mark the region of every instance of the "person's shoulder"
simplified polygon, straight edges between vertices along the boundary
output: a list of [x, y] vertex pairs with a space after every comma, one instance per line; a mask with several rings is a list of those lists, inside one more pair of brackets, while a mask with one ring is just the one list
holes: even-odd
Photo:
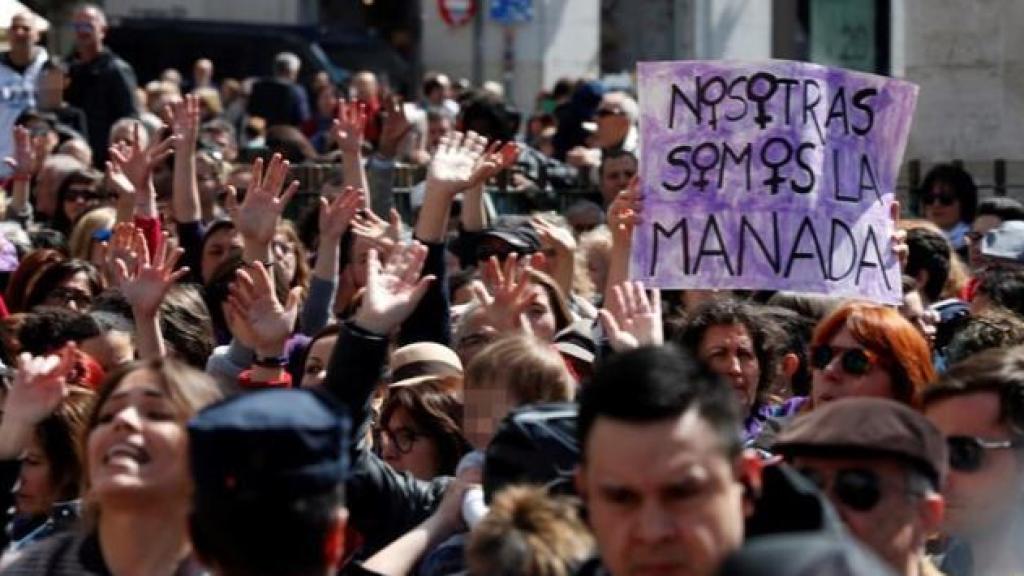
[[81, 560], [80, 551], [88, 535], [75, 530], [56, 534], [28, 547], [9, 565], [0, 570], [1, 576], [38, 576], [42, 575], [53, 576], [89, 575], [94, 573], [86, 569]]

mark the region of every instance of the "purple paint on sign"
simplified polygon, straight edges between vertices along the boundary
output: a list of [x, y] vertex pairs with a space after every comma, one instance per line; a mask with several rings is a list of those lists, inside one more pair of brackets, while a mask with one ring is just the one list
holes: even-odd
[[644, 222], [634, 232], [630, 275], [654, 287], [785, 290], [865, 298], [885, 303], [901, 302], [900, 268], [891, 246], [893, 227], [890, 215], [895, 185], [917, 97], [916, 85], [883, 77], [797, 62], [744, 63], [696, 61], [638, 63], [641, 147], [640, 175], [644, 197]]

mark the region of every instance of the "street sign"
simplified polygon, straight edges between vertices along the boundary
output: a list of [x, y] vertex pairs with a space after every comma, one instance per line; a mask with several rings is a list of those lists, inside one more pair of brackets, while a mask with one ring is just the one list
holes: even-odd
[[478, 0], [438, 0], [438, 9], [442, 19], [447, 24], [452, 27], [459, 27], [468, 23], [472, 20], [476, 13]]
[[490, 18], [494, 21], [500, 24], [507, 25], [530, 23], [533, 19], [533, 0], [491, 0], [490, 7]]

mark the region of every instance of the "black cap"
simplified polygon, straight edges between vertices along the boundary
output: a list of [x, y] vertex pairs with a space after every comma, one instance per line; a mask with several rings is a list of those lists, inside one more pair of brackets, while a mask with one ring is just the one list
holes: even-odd
[[349, 420], [342, 410], [313, 392], [287, 389], [255, 392], [238, 395], [204, 409], [189, 424], [189, 446], [196, 496], [222, 499], [291, 499], [329, 492], [345, 481], [348, 464]]
[[878, 576], [895, 575], [892, 570], [862, 545], [847, 537], [810, 533], [791, 534], [753, 538], [738, 551], [730, 555], [723, 563], [718, 572], [718, 576], [815, 576], [819, 575], [840, 576]]
[[524, 406], [510, 413], [499, 425], [487, 449], [483, 473], [483, 487], [488, 501], [504, 487], [515, 484], [533, 484], [546, 486], [551, 493], [573, 493], [572, 474], [579, 462], [579, 450], [576, 431], [578, 408], [575, 403], [546, 403]]
[[926, 475], [936, 487], [940, 487], [948, 469], [947, 447], [943, 434], [921, 414], [901, 403], [881, 398], [858, 397], [836, 400], [795, 419], [779, 436], [773, 450], [785, 456], [807, 456], [831, 458], [893, 458], [907, 463]]

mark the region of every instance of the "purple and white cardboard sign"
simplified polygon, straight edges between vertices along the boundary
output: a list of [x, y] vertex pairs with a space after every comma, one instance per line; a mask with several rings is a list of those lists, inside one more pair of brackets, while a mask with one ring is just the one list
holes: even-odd
[[901, 301], [900, 270], [891, 245], [893, 226], [890, 214], [898, 172], [911, 124], [918, 88], [910, 83], [873, 75], [790, 61], [759, 63], [691, 61], [638, 63], [641, 148], [640, 176], [644, 201], [643, 223], [634, 231], [630, 276], [653, 287], [687, 289], [756, 289], [822, 293], [895, 304]]

